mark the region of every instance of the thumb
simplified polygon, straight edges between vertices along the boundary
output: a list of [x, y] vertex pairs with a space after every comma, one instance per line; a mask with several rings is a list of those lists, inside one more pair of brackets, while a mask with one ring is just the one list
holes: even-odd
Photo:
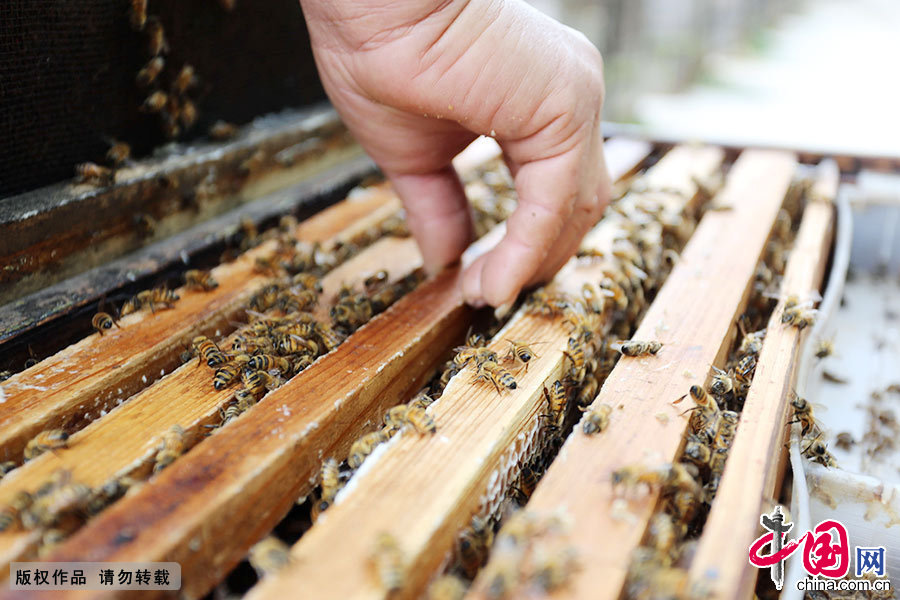
[[406, 209], [408, 225], [421, 251], [426, 270], [432, 274], [458, 259], [473, 238], [474, 232], [470, 210], [463, 187], [453, 166], [448, 165], [442, 169], [427, 174], [395, 174], [387, 173]]

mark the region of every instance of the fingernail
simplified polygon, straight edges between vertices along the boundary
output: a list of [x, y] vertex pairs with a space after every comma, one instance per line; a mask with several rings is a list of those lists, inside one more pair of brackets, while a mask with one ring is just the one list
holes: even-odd
[[494, 314], [495, 318], [499, 320], [505, 318], [508, 314], [513, 306], [513, 302], [508, 302], [501, 305], [495, 309]]

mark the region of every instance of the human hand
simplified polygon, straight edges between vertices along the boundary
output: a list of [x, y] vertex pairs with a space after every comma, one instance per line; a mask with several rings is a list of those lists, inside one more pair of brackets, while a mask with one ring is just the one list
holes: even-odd
[[604, 160], [600, 126], [603, 94], [602, 61], [599, 53], [583, 35], [556, 22], [519, 0], [301, 0], [318, 68], [327, 93], [350, 130], [392, 182], [406, 209], [409, 226], [421, 249], [426, 268], [433, 272], [457, 259], [472, 240], [471, 215], [464, 191], [450, 160], [481, 133], [499, 141], [517, 188], [519, 203], [499, 244], [470, 265], [463, 276], [463, 293], [469, 304], [500, 306], [512, 302], [523, 286], [548, 280], [576, 250], [584, 234], [596, 223], [609, 200], [610, 183]]

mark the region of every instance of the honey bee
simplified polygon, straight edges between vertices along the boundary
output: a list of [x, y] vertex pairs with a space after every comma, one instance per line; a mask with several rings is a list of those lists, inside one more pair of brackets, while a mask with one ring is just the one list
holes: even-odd
[[172, 84], [172, 90], [178, 94], [183, 95], [192, 87], [196, 84], [196, 80], [195, 69], [189, 64], [185, 64], [176, 76]]
[[540, 548], [535, 551], [533, 559], [533, 570], [532, 579], [540, 589], [547, 593], [564, 586], [578, 566], [577, 559], [577, 553], [573, 547], [568, 547], [557, 551], [547, 552]]
[[161, 124], [164, 135], [170, 140], [178, 137], [181, 133], [181, 129], [178, 121], [180, 114], [180, 108], [175, 98], [172, 98], [168, 104], [169, 110], [161, 113]]
[[782, 315], [782, 323], [795, 327], [800, 330], [805, 328], [814, 324], [816, 320], [817, 310], [812, 308], [804, 308], [800, 306], [796, 306], [789, 309], [785, 309]]
[[238, 389], [234, 395], [234, 402], [228, 405], [224, 410], [220, 409], [220, 416], [222, 420], [221, 425], [223, 426], [231, 421], [235, 419], [248, 410], [256, 403], [256, 398], [248, 391], [244, 389]]
[[756, 367], [756, 357], [753, 355], [747, 355], [740, 360], [734, 370], [733, 378], [743, 386], [749, 385]]
[[121, 142], [117, 142], [112, 144], [107, 152], [106, 157], [107, 159], [113, 166], [118, 167], [124, 164], [129, 160], [131, 153], [131, 148], [127, 143]]
[[248, 557], [249, 562], [256, 571], [258, 576], [262, 578], [273, 574], [287, 566], [291, 560], [289, 547], [283, 542], [277, 538], [270, 535], [251, 547]]
[[318, 346], [315, 341], [293, 334], [286, 334], [277, 338], [276, 347], [281, 354], [290, 355], [295, 354], [318, 355]]
[[146, 29], [148, 41], [148, 49], [150, 57], [168, 53], [169, 47], [162, 24], [158, 18], [150, 16], [146, 21]]
[[624, 356], [633, 357], [652, 355], [656, 355], [663, 345], [660, 342], [654, 341], [621, 340], [617, 342], [619, 352]]
[[827, 446], [821, 439], [821, 432], [802, 450], [803, 456], [826, 467], [831, 468], [836, 467], [837, 463], [832, 454], [828, 451]]
[[543, 393], [548, 403], [549, 411], [547, 415], [551, 421], [552, 427], [561, 428], [565, 418], [568, 395], [564, 385], [560, 380], [555, 380], [551, 386], [549, 391], [545, 385], [543, 388]]
[[712, 454], [712, 450], [702, 438], [692, 433], [688, 438], [683, 453], [684, 457], [699, 466], [703, 466], [708, 465]]
[[114, 172], [110, 169], [91, 162], [87, 162], [76, 165], [76, 174], [78, 177], [78, 182], [98, 186], [111, 185], [114, 181]]
[[[748, 333], [744, 333], [741, 342], [738, 352], [742, 356], [758, 354], [762, 348], [767, 329], [763, 329], [755, 332]], [[743, 327], [741, 324], [741, 329], [743, 333]]]
[[586, 435], [590, 435], [601, 432], [609, 426], [610, 416], [612, 412], [612, 407], [607, 404], [600, 404], [596, 409], [586, 412], [584, 417], [583, 430]]
[[219, 284], [212, 276], [209, 271], [207, 271], [196, 269], [191, 269], [184, 273], [186, 287], [192, 290], [209, 291], [217, 288]]
[[720, 412], [719, 428], [714, 441], [714, 445], [718, 448], [725, 448], [729, 447], [735, 436], [740, 417], [739, 413], [728, 410]]
[[140, 292], [137, 296], [140, 307], [146, 306], [150, 308], [151, 312], [154, 312], [161, 307], [163, 309], [173, 309], [176, 301], [180, 300], [180, 296], [175, 291], [162, 287], [158, 287], [151, 290], [147, 290]]
[[182, 427], [178, 424], [174, 425], [164, 434], [155, 457], [153, 472], [156, 474], [171, 464], [184, 452], [185, 446], [185, 433]]
[[405, 416], [405, 420], [420, 434], [424, 434], [428, 433], [432, 434], [436, 432], [436, 425], [432, 417], [427, 413], [425, 408], [417, 406], [408, 406]]
[[815, 353], [815, 357], [819, 359], [823, 359], [834, 354], [834, 344], [833, 340], [819, 340], [816, 346]]
[[14, 461], [4, 461], [0, 463], [0, 480], [4, 477], [10, 472], [17, 468], [18, 464]]
[[684, 490], [677, 492], [668, 499], [668, 508], [681, 525], [688, 525], [693, 519], [697, 512], [699, 506], [698, 497], [692, 492]]
[[723, 396], [735, 390], [736, 386], [732, 375], [714, 366], [712, 368], [714, 373], [710, 387], [710, 391], [714, 394], [721, 396]]
[[224, 353], [222, 353], [216, 344], [206, 336], [198, 336], [193, 339], [192, 344], [195, 353], [203, 360], [205, 360], [209, 367], [214, 368], [225, 363], [227, 359]]
[[579, 390], [576, 400], [576, 405], [582, 409], [592, 404], [598, 393], [600, 385], [596, 377], [590, 377], [587, 381]]
[[147, 64], [139, 70], [136, 76], [136, 83], [142, 87], [146, 87], [154, 82], [162, 71], [165, 65], [165, 59], [160, 56], [155, 56], [149, 60]]
[[155, 113], [161, 112], [166, 107], [168, 100], [168, 95], [164, 92], [160, 90], [156, 90], [145, 99], [141, 107], [144, 112]]
[[695, 411], [691, 417], [690, 422], [693, 431], [697, 433], [703, 433], [711, 442], [716, 435], [719, 416], [718, 404], [711, 398], [701, 386], [693, 385], [690, 389], [689, 394], [694, 401], [696, 406], [688, 410]]
[[457, 540], [457, 553], [462, 570], [470, 579], [475, 577], [478, 571], [487, 559], [493, 539], [493, 529], [488, 521], [477, 516], [472, 517], [470, 525], [463, 529]]
[[92, 326], [102, 337], [104, 330], [110, 330], [114, 324], [117, 328], [119, 326], [112, 317], [108, 313], [102, 312], [98, 312], [92, 319]]
[[467, 589], [465, 582], [457, 576], [451, 575], [443, 575], [434, 580], [429, 586], [427, 592], [427, 600], [463, 600]]
[[643, 485], [653, 489], [665, 489], [675, 491], [687, 491], [695, 493], [700, 489], [697, 482], [684, 465], [680, 463], [667, 464], [654, 468], [649, 468], [642, 466], [627, 466], [612, 472], [612, 483], [614, 488], [621, 486], [632, 488]]
[[329, 352], [342, 343], [344, 338], [327, 324], [319, 322], [315, 324], [315, 329], [326, 349]]
[[544, 287], [533, 292], [529, 297], [525, 304], [525, 311], [530, 314], [536, 314], [544, 316], [559, 316], [564, 314], [566, 310], [571, 307], [571, 303], [565, 295], [559, 293], [547, 291]]
[[321, 468], [320, 475], [321, 490], [322, 488], [321, 498], [330, 504], [333, 503], [335, 497], [341, 486], [338, 460], [331, 458], [325, 460]]
[[570, 373], [577, 382], [583, 381], [586, 374], [585, 366], [586, 362], [585, 349], [582, 339], [579, 337], [569, 337], [567, 344], [567, 350], [562, 352], [572, 364]]
[[404, 585], [405, 579], [403, 554], [395, 537], [388, 533], [382, 532], [377, 535], [371, 557], [375, 570], [381, 584], [389, 591], [398, 590]]
[[497, 600], [507, 597], [518, 584], [520, 575], [520, 565], [523, 553], [516, 545], [505, 540], [500, 540], [490, 560], [483, 570], [482, 577], [486, 584], [486, 596], [493, 600]]
[[33, 504], [33, 498], [31, 494], [24, 490], [20, 490], [12, 499], [9, 503], [0, 508], [0, 532], [6, 531], [14, 525], [21, 517], [22, 513], [28, 509]]
[[260, 371], [269, 371], [277, 369], [282, 373], [290, 373], [290, 364], [288, 360], [282, 357], [262, 354], [251, 357], [247, 365], [248, 368]]
[[268, 389], [273, 389], [281, 385], [282, 381], [268, 372], [257, 370], [248, 369], [243, 371], [242, 376], [242, 382], [245, 388], [256, 397], [264, 395]]
[[453, 362], [460, 370], [471, 362], [480, 365], [485, 362], [491, 361], [496, 363], [498, 359], [496, 353], [484, 347], [467, 345], [454, 348], [455, 353]]
[[210, 128], [208, 133], [211, 138], [217, 140], [225, 140], [234, 137], [237, 133], [237, 128], [235, 125], [219, 120], [214, 123]]
[[223, 390], [234, 381], [236, 380], [241, 371], [241, 365], [231, 362], [221, 366], [215, 371], [213, 383], [214, 390]]
[[596, 288], [589, 283], [585, 283], [582, 288], [582, 297], [587, 308], [594, 314], [602, 314], [603, 312], [605, 301], [605, 296], [597, 292]]
[[357, 469], [379, 444], [387, 440], [386, 434], [383, 431], [379, 430], [364, 435], [357, 439], [352, 445], [350, 449], [347, 461], [349, 466], [353, 469]]
[[836, 438], [835, 445], [845, 451], [849, 451], [852, 446], [857, 443], [849, 432], [840, 432]]
[[311, 273], [302, 272], [295, 274], [292, 278], [292, 284], [297, 287], [307, 290], [311, 290], [317, 293], [322, 293], [322, 283], [319, 277]]
[[376, 272], [364, 280], [363, 285], [363, 289], [370, 294], [388, 282], [389, 276], [388, 271], [383, 269]]
[[427, 391], [422, 390], [410, 401], [408, 405], [410, 408], [419, 407], [424, 409], [431, 405], [435, 400], [428, 395]]
[[517, 383], [511, 374], [495, 362], [490, 360], [487, 360], [478, 365], [475, 381], [486, 381], [490, 383], [494, 386], [499, 394], [501, 387], [512, 390], [517, 389]]
[[805, 437], [809, 433], [821, 430], [813, 414], [812, 404], [805, 399], [797, 395], [796, 392], [791, 392], [790, 404], [794, 410], [794, 419], [788, 423], [789, 425], [795, 423], [800, 423], [801, 427], [801, 435]]
[[38, 551], [38, 556], [43, 557], [50, 553], [50, 552], [66, 538], [66, 532], [61, 529], [47, 529], [41, 537], [41, 542]]
[[814, 324], [818, 310], [812, 308], [814, 301], [810, 300], [801, 303], [799, 296], [792, 294], [785, 298], [784, 306], [781, 319], [782, 323], [789, 326], [794, 326], [801, 330], [808, 326]]
[[130, 13], [129, 18], [131, 26], [134, 30], [139, 31], [144, 29], [147, 19], [147, 8], [148, 0], [131, 0]]
[[526, 504], [528, 499], [533, 493], [539, 480], [539, 475], [537, 467], [530, 464], [519, 464], [520, 470], [519, 477], [515, 486], [512, 486], [512, 490], [515, 492], [515, 496], [520, 505]]
[[53, 487], [43, 495], [35, 498], [28, 510], [21, 515], [22, 523], [26, 528], [32, 529], [38, 527], [51, 527], [57, 524], [63, 515], [73, 513], [84, 513], [92, 496], [92, 490], [84, 484], [63, 482]]
[[[190, 100], [186, 99], [182, 99], [180, 109], [177, 115], [179, 120], [186, 130], [192, 128], [199, 116], [196, 105]], [[176, 134], [169, 137], [177, 137], [177, 132]]]
[[29, 461], [46, 452], [68, 447], [69, 434], [60, 429], [54, 429], [41, 432], [29, 441], [24, 450], [24, 457], [25, 461]]

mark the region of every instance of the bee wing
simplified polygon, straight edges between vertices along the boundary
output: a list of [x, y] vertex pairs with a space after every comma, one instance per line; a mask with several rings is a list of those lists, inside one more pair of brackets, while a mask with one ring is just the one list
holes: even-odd
[[246, 309], [245, 311], [247, 315], [251, 316], [255, 320], [264, 320], [268, 317], [264, 314], [250, 309]]

